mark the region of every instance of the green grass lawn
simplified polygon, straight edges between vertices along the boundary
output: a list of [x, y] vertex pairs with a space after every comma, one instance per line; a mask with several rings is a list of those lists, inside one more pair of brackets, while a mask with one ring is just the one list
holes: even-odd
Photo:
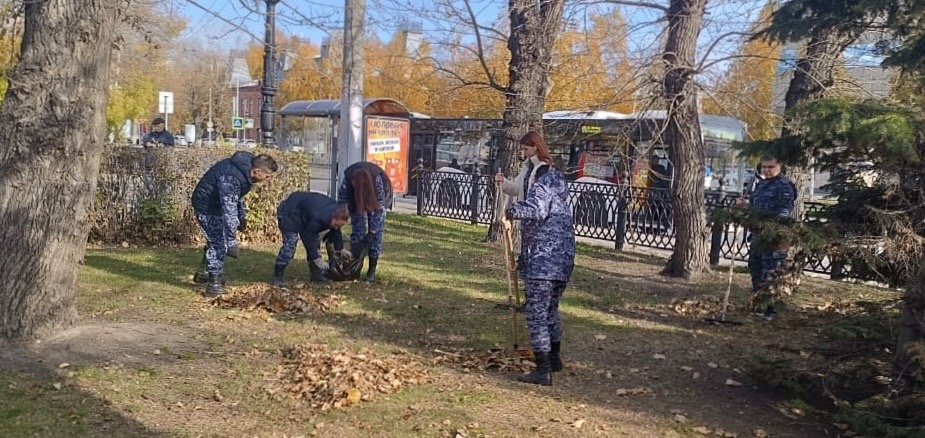
[[[38, 345], [33, 367], [0, 372], [0, 436], [472, 436], [699, 436], [696, 427], [733, 431], [742, 437], [761, 427], [776, 436], [812, 436], [823, 426], [807, 417], [797, 423], [779, 414], [775, 396], [747, 384], [741, 388], [724, 385], [727, 378], [750, 382], [744, 371], [756, 352], [776, 343], [821, 341], [803, 329], [813, 319], [798, 311], [783, 315], [780, 322], [770, 326], [734, 312], [744, 327], [714, 327], [671, 311], [672, 299], [722, 295], [726, 281], [720, 273], [695, 284], [658, 277], [662, 259], [581, 245], [573, 278], [562, 302], [565, 331], [563, 353], [567, 368], [549, 389], [515, 383], [513, 373], [469, 373], [432, 361], [440, 351], [481, 350], [512, 344], [511, 314], [494, 305], [507, 302], [507, 285], [500, 247], [482, 242], [486, 229], [461, 223], [393, 214], [389, 219], [378, 284], [342, 283], [316, 289], [318, 293], [342, 295], [343, 303], [328, 313], [277, 315], [213, 307], [200, 298], [190, 279], [202, 253], [196, 248], [89, 249], [81, 275], [77, 302], [82, 319], [75, 333]], [[290, 398], [274, 399], [266, 394], [282, 349], [301, 344], [323, 344], [333, 349], [369, 349], [383, 356], [398, 354], [425, 363], [432, 381], [347, 409], [322, 413]], [[277, 247], [247, 247], [226, 265], [230, 287], [269, 282]], [[886, 292], [840, 283], [809, 279], [806, 288], [815, 292], [799, 298], [795, 304], [822, 303], [836, 295], [846, 300], [889, 298]], [[302, 248], [286, 273], [290, 282], [309, 278]], [[737, 275], [734, 302], [741, 306], [745, 299], [747, 276]], [[646, 388], [647, 394], [626, 397], [619, 389]], [[521, 346], [529, 345], [522, 319], [518, 323]]]

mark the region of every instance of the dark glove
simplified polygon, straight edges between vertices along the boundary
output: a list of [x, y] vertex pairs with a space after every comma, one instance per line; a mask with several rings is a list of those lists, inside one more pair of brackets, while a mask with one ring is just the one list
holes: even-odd
[[239, 245], [236, 243], [233, 244], [228, 246], [226, 251], [226, 255], [229, 257], [236, 258], [238, 257], [239, 249]]
[[246, 218], [242, 218], [239, 220], [239, 224], [237, 228], [238, 231], [243, 232], [246, 230], [247, 226], [247, 222]]
[[515, 220], [513, 208], [507, 208], [505, 212], [505, 218], [510, 221]]

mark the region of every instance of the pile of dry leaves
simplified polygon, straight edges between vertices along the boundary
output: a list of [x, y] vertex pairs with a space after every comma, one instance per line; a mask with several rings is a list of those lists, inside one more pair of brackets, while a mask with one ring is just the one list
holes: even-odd
[[[669, 306], [673, 311], [679, 315], [693, 317], [700, 317], [716, 315], [722, 313], [722, 298], [711, 295], [701, 295], [690, 298], [676, 298], [672, 300]], [[734, 306], [730, 303], [728, 311], [732, 311]]]
[[277, 365], [275, 375], [276, 384], [266, 389], [273, 397], [279, 397], [285, 394], [307, 402], [314, 408], [326, 411], [332, 408], [342, 408], [373, 399], [379, 394], [389, 394], [397, 392], [405, 387], [427, 382], [427, 373], [418, 362], [404, 354], [392, 357], [380, 358], [366, 348], [357, 353], [344, 350], [329, 351], [327, 347], [322, 345], [293, 347], [283, 353], [285, 359]]
[[532, 351], [528, 349], [512, 349], [495, 348], [485, 351], [477, 351], [468, 349], [455, 352], [435, 351], [438, 355], [434, 360], [434, 365], [448, 364], [459, 368], [464, 372], [494, 370], [501, 372], [515, 371], [520, 372], [528, 372], [535, 367]]
[[247, 311], [264, 310], [274, 313], [319, 311], [326, 312], [334, 309], [342, 302], [342, 297], [335, 295], [327, 295], [315, 293], [308, 288], [296, 286], [288, 289], [283, 289], [261, 284], [228, 287], [228, 292], [210, 301], [213, 305], [223, 308], [236, 308]]

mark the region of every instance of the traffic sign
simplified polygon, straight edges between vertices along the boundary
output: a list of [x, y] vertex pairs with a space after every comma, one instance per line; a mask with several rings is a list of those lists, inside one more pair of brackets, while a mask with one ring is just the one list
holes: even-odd
[[159, 92], [158, 105], [159, 103], [159, 113], [164, 114], [174, 114], [174, 94], [171, 92], [165, 92], [161, 91], [163, 92]]
[[253, 129], [254, 127], [254, 119], [252, 118], [246, 118], [245, 121], [245, 128], [248, 129]]
[[242, 117], [232, 117], [232, 121], [231, 125], [233, 130], [240, 130], [244, 129], [244, 118]]

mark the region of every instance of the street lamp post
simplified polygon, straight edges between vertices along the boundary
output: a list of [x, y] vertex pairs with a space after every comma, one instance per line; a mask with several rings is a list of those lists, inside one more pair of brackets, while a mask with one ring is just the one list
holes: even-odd
[[276, 57], [275, 28], [275, 9], [280, 0], [265, 0], [267, 5], [266, 21], [265, 28], [265, 41], [264, 66], [262, 87], [261, 128], [264, 146], [275, 146], [274, 129], [276, 110], [274, 102], [274, 97], [277, 93], [276, 82]]

